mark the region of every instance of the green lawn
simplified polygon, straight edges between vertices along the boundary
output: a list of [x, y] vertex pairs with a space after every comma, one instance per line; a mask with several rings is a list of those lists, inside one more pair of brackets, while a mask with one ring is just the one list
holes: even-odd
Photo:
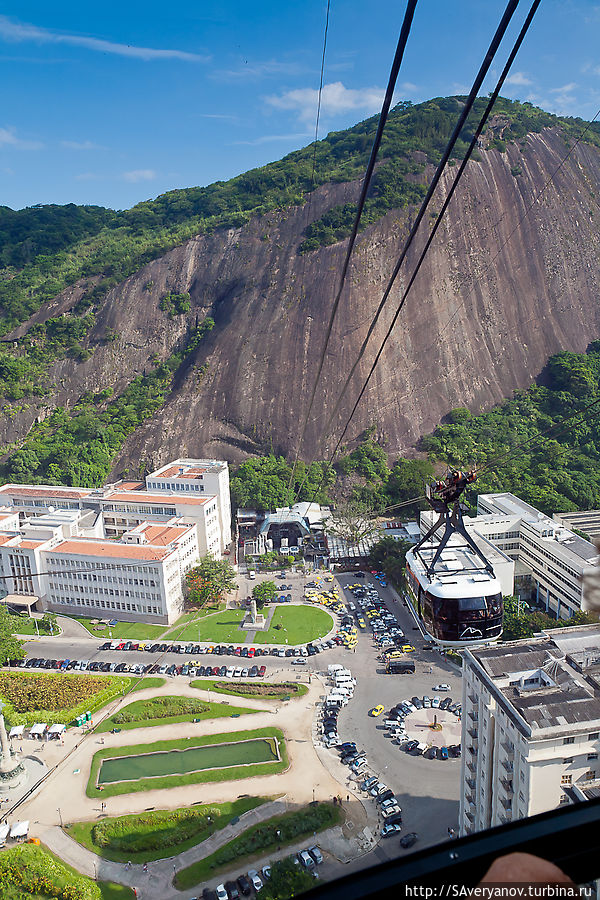
[[116, 727], [124, 730], [150, 726], [156, 726], [236, 715], [252, 714], [259, 711], [227, 704], [196, 700], [179, 696], [163, 696], [142, 700], [138, 700], [124, 707], [103, 722], [95, 731], [106, 732]]
[[57, 897], [61, 900], [132, 900], [134, 893], [129, 887], [107, 882], [95, 882], [77, 872], [44, 847], [30, 844], [26, 844], [5, 850], [0, 856], [0, 894], [3, 900], [42, 900], [42, 898]]
[[175, 886], [180, 890], [189, 889], [195, 885], [213, 878], [223, 870], [228, 868], [234, 863], [245, 870], [249, 862], [278, 848], [295, 842], [338, 824], [343, 814], [340, 808], [329, 803], [317, 803], [304, 808], [286, 813], [250, 827], [210, 855], [177, 872], [174, 879]]
[[191, 686], [198, 689], [207, 690], [223, 694], [242, 697], [253, 697], [257, 699], [272, 700], [280, 699], [286, 695], [293, 699], [301, 697], [307, 693], [308, 687], [304, 684], [292, 682], [282, 683], [254, 681], [250, 682], [237, 681], [229, 682], [212, 681], [208, 679], [198, 679], [191, 682]]
[[166, 682], [166, 679], [162, 677], [146, 676], [141, 679], [131, 688], [130, 693], [132, 693], [144, 690], [162, 687]]
[[14, 633], [21, 635], [28, 635], [37, 636], [39, 630], [39, 637], [45, 638], [60, 635], [60, 627], [55, 627], [52, 636], [49, 631], [46, 631], [39, 626], [41, 620], [37, 619], [38, 631], [36, 631], [35, 619], [27, 617], [15, 616], [11, 623], [14, 629]]
[[210, 642], [215, 643], [234, 643], [239, 645], [245, 641], [246, 632], [240, 630], [239, 626], [244, 616], [244, 610], [223, 610], [203, 617], [186, 626], [178, 636], [178, 641], [192, 641], [196, 643]]
[[118, 639], [122, 639], [142, 641], [150, 639], [158, 639], [170, 626], [154, 625], [143, 623], [137, 623], [119, 622], [115, 625], [110, 627], [106, 626], [99, 628], [91, 624], [93, 620], [88, 617], [70, 616], [75, 620], [79, 622], [87, 629], [92, 636], [105, 640]]
[[174, 641], [187, 640], [191, 641], [197, 639], [198, 631], [198, 627], [195, 623], [200, 621], [208, 616], [213, 615], [225, 609], [225, 603], [219, 603], [217, 607], [209, 607], [184, 614], [168, 632], [168, 639]]
[[257, 632], [254, 639], [255, 643], [285, 644], [294, 645], [303, 644], [321, 638], [330, 632], [335, 625], [331, 615], [323, 609], [307, 605], [300, 606], [278, 607], [275, 611], [269, 629], [263, 632]]
[[[165, 741], [115, 748], [106, 748], [94, 754], [92, 761], [86, 792], [89, 797], [106, 797], [115, 795], [201, 783], [235, 780], [266, 774], [276, 774], [286, 770], [288, 766], [287, 754], [283, 734], [280, 729], [273, 727], [248, 731], [234, 732], [177, 740]], [[278, 738], [281, 760], [270, 763], [242, 765], [225, 769], [213, 769], [192, 772], [182, 775], [169, 775], [108, 784], [101, 790], [96, 787], [99, 770], [103, 760], [156, 752], [187, 749], [215, 744], [255, 739], [259, 738]]]
[[267, 802], [269, 798], [257, 797], [244, 797], [232, 802], [200, 805], [182, 809], [150, 811], [140, 814], [103, 819], [101, 822], [82, 822], [67, 826], [65, 830], [75, 840], [92, 852], [107, 860], [121, 863], [132, 862], [140, 864], [179, 854], [202, 842], [212, 834], [222, 829], [234, 818]]

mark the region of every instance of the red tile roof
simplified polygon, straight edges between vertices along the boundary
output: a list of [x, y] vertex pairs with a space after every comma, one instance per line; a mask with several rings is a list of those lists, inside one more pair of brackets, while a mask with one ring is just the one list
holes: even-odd
[[88, 556], [97, 556], [107, 558], [118, 559], [122, 558], [136, 560], [164, 560], [169, 554], [170, 550], [154, 547], [108, 541], [104, 542], [98, 541], [91, 538], [82, 538], [75, 540], [65, 541], [52, 548], [52, 552]]

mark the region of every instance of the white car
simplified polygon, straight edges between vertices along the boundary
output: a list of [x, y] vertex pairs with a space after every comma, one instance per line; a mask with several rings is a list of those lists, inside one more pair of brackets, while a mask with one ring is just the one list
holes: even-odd
[[230, 678], [234, 677], [234, 672], [235, 670], [233, 666], [229, 666], [226, 671], [226, 678]]
[[263, 882], [257, 871], [253, 869], [247, 871], [248, 877], [252, 884], [256, 893], [257, 893], [261, 890], [263, 886]]
[[218, 900], [228, 900], [228, 895], [226, 890], [224, 884], [221, 884], [216, 887], [215, 892]]
[[393, 835], [401, 831], [401, 825], [397, 824], [386, 824], [381, 830], [381, 836], [385, 838]]
[[384, 818], [388, 818], [401, 812], [400, 807], [396, 804], [390, 806], [383, 810], [382, 809], [382, 814]]
[[242, 671], [243, 671], [241, 667], [237, 667], [234, 669], [233, 676], [234, 677], [241, 677], [242, 675]]
[[319, 847], [314, 845], [310, 847], [309, 846], [308, 851], [314, 860], [317, 865], [323, 864], [324, 859], [322, 853]]
[[437, 685], [436, 685], [431, 689], [434, 691], [450, 691], [451, 689], [450, 685], [446, 683], [441, 683]]
[[439, 708], [440, 704], [440, 698], [438, 697], [434, 697], [431, 702], [431, 707], [434, 708]]
[[308, 869], [312, 869], [315, 865], [315, 861], [307, 850], [301, 850], [297, 855], [298, 859], [304, 868]]

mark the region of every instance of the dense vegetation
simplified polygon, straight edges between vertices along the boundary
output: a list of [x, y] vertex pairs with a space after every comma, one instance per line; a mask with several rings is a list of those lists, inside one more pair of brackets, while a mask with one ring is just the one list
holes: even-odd
[[[525, 391], [516, 391], [514, 397], [484, 415], [472, 416], [467, 409], [454, 409], [447, 418], [449, 423], [440, 426], [420, 443], [433, 459], [442, 460], [452, 466], [465, 467], [476, 465], [480, 469], [475, 492], [511, 491], [547, 514], [583, 509], [598, 509], [600, 501], [600, 340], [589, 345], [587, 354], [561, 353], [551, 357], [544, 373], [545, 384], [534, 385]], [[562, 427], [557, 424], [578, 412], [582, 412]], [[586, 406], [597, 401], [597, 405], [586, 412]]]
[[0, 696], [4, 704], [4, 714], [8, 723], [12, 726], [20, 724], [28, 725], [40, 721], [70, 724], [80, 715], [88, 710], [92, 712], [106, 705], [115, 697], [121, 694], [130, 687], [133, 679], [107, 676], [90, 676], [82, 678], [74, 674], [59, 673], [53, 674], [32, 674], [17, 672], [0, 674]]
[[130, 433], [162, 406], [179, 370], [186, 365], [191, 354], [214, 324], [213, 319], [205, 319], [197, 328], [190, 330], [185, 347], [157, 365], [151, 372], [135, 378], [119, 397], [106, 403], [113, 391], [109, 390], [84, 395], [70, 411], [57, 406], [49, 417], [31, 429], [23, 446], [11, 454], [0, 469], [0, 474], [14, 482], [64, 484], [92, 487], [105, 483], [114, 458]]
[[[4, 208], [0, 217], [0, 244], [5, 246], [0, 273], [1, 331], [5, 333], [66, 287], [82, 280], [87, 288], [79, 307], [93, 305], [111, 288], [152, 260], [196, 234], [224, 227], [237, 227], [273, 209], [301, 203], [313, 185], [313, 144], [268, 165], [250, 171], [226, 182], [173, 191], [119, 213], [92, 207], [37, 207], [17, 212]], [[436, 162], [451, 130], [462, 98], [437, 98], [413, 107], [407, 102], [399, 104], [390, 115], [380, 151], [381, 165], [367, 206], [365, 223], [373, 221], [388, 210], [417, 201], [423, 192], [418, 176], [426, 162]], [[373, 116], [350, 129], [330, 134], [316, 144], [314, 185], [357, 179], [363, 174], [378, 119]], [[561, 126], [567, 138], [581, 130], [581, 120], [557, 118], [530, 105], [502, 99], [497, 102], [496, 111], [508, 123], [502, 137], [493, 137], [499, 150], [505, 140], [520, 140], [529, 132], [548, 126]], [[354, 212], [350, 209], [330, 212], [328, 219], [312, 227], [303, 246], [303, 250], [344, 237]], [[469, 120], [457, 146], [457, 155], [463, 152], [475, 126]], [[592, 124], [585, 140], [600, 143], [600, 127]], [[485, 101], [479, 100], [475, 115]]]
[[45, 848], [29, 844], [8, 848], [0, 856], [0, 894], [4, 900], [41, 900], [41, 898], [57, 898], [57, 900], [129, 900], [133, 900], [134, 893], [131, 888], [107, 882], [96, 882], [77, 872]]
[[[547, 614], [541, 609], [532, 610], [528, 605], [521, 602], [514, 597], [504, 597], [503, 641], [509, 641], [529, 638], [542, 631], [565, 626], [565, 620]], [[589, 613], [578, 609], [568, 621], [569, 626], [597, 624], [599, 620], [598, 613]]]
[[3, 666], [8, 660], [15, 659], [22, 659], [25, 655], [22, 642], [15, 637], [15, 633], [18, 633], [19, 624], [20, 620], [8, 613], [5, 606], [0, 609], [0, 666]]

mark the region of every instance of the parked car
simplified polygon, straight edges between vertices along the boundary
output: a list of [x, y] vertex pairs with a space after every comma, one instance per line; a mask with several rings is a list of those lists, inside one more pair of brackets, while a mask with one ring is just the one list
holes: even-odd
[[390, 837], [400, 832], [402, 827], [399, 823], [389, 824], [386, 823], [381, 830], [381, 836], [384, 838]]
[[227, 891], [224, 884], [221, 884], [216, 887], [215, 891], [217, 900], [229, 900]]
[[261, 875], [264, 881], [265, 880], [269, 880], [271, 877], [271, 867], [270, 865], [266, 865], [262, 867], [261, 871]]
[[315, 861], [307, 849], [306, 850], [302, 850], [296, 855], [302, 866], [303, 866], [307, 869], [312, 869], [315, 865]]
[[262, 889], [263, 885], [263, 881], [256, 870], [250, 869], [248, 872], [248, 877], [252, 884], [256, 893], [258, 893]]
[[439, 758], [443, 760], [447, 760], [449, 758], [449, 754], [448, 747], [443, 746], [439, 750]]
[[244, 896], [249, 896], [252, 891], [252, 886], [250, 881], [246, 876], [242, 874], [237, 879], [237, 884], [240, 890]]
[[314, 860], [317, 865], [323, 864], [324, 858], [319, 847], [314, 845], [310, 847], [309, 846], [308, 851]]
[[400, 846], [405, 849], [410, 847], [414, 845], [418, 839], [417, 833], [413, 832], [407, 834], [401, 838], [400, 842]]
[[450, 691], [451, 689], [450, 685], [446, 683], [441, 683], [437, 685], [436, 685], [431, 689], [434, 691]]
[[229, 900], [238, 900], [239, 896], [239, 891], [237, 886], [235, 882], [229, 881], [225, 883], [226, 892]]

